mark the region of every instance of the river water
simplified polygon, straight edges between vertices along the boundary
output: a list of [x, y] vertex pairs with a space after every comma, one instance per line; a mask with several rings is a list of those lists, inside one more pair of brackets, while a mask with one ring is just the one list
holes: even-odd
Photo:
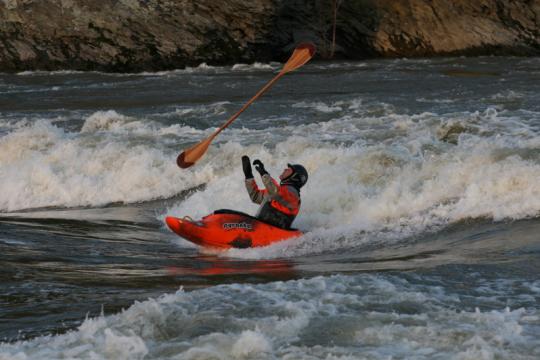
[[[323, 63], [312, 63], [284, 77], [216, 139], [204, 159], [186, 171], [175, 166], [176, 154], [212, 133], [281, 68], [277, 63], [194, 68], [160, 73], [112, 74], [81, 72], [30, 72], [0, 76], [0, 359], [55, 359], [59, 358], [116, 359], [535, 359], [540, 358], [540, 58], [482, 57]], [[295, 223], [306, 235], [265, 248], [206, 253], [171, 233], [164, 224], [165, 215], [201, 217], [220, 207], [255, 213], [244, 188], [240, 157], [245, 154], [262, 160], [271, 174], [277, 177], [287, 162], [304, 164], [310, 174], [309, 182], [302, 190], [302, 210]]]

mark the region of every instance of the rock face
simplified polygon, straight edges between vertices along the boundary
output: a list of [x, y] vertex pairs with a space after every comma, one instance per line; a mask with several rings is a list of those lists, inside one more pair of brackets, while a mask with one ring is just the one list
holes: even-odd
[[186, 0], [167, 1], [155, 0], [0, 0], [0, 69], [7, 70], [38, 69], [66, 69], [130, 71], [167, 69], [199, 64], [204, 61], [216, 64], [237, 61], [246, 61], [255, 57], [254, 48], [263, 46], [270, 28], [274, 6], [271, 1], [257, 1], [229, 0], [225, 1], [205, 0], [192, 1]]
[[377, 14], [376, 32], [371, 36], [374, 53], [386, 56], [421, 56], [459, 54], [501, 54], [530, 55], [540, 53], [540, 0], [525, 1], [521, 0], [454, 0], [450, 1], [438, 0], [380, 0], [372, 2], [371, 7]]
[[[71, 69], [117, 71], [162, 70], [196, 65], [205, 62], [212, 64], [276, 60], [283, 60], [297, 41], [310, 40], [317, 44], [323, 57], [330, 53], [333, 0], [196, 0], [0, 0], [0, 71]], [[424, 56], [457, 54], [516, 54], [523, 55], [540, 54], [540, 0], [337, 0], [340, 5], [337, 18], [336, 55], [349, 58], [360, 58], [378, 56]]]

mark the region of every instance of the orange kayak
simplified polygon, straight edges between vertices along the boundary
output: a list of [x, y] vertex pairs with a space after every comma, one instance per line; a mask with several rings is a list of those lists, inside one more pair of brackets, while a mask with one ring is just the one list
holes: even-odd
[[228, 249], [229, 248], [245, 248], [266, 246], [281, 241], [302, 235], [301, 231], [294, 229], [283, 229], [261, 221], [254, 217], [243, 213], [231, 210], [217, 210], [212, 214], [208, 215], [197, 221], [190, 219], [182, 219], [170, 216], [166, 217], [166, 223], [170, 229], [183, 238], [191, 242], [204, 247]]

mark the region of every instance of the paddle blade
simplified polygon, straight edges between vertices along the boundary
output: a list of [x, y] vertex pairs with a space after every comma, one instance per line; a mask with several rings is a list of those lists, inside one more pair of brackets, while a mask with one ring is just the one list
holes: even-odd
[[284, 66], [282, 71], [287, 72], [292, 71], [300, 67], [306, 63], [312, 58], [316, 51], [315, 46], [311, 43], [300, 43], [295, 49], [293, 53], [290, 58]]
[[212, 140], [213, 140], [214, 136], [210, 136], [210, 137], [199, 143], [183, 151], [177, 158], [177, 165], [181, 168], [185, 169], [190, 167], [196, 163], [205, 153], [210, 145]]

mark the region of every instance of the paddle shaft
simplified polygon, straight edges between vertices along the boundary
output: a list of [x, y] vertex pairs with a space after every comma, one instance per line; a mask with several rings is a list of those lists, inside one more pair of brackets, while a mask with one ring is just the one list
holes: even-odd
[[241, 109], [238, 111], [212, 135], [212, 138], [216, 137], [217, 135], [227, 127], [244, 111], [256, 100], [263, 94], [278, 80], [287, 72], [282, 70], [282, 71], [272, 79], [251, 98], [247, 103], [243, 105]]
[[194, 164], [204, 155], [214, 138], [234, 121], [246, 109], [258, 98], [263, 94], [279, 79], [285, 74], [298, 68], [311, 59], [315, 52], [315, 48], [313, 44], [309, 43], [305, 43], [299, 45], [295, 50], [290, 58], [279, 73], [272, 79], [261, 89], [238, 111], [211, 135], [204, 140], [184, 151], [177, 157], [177, 163], [180, 168], [188, 168]]

